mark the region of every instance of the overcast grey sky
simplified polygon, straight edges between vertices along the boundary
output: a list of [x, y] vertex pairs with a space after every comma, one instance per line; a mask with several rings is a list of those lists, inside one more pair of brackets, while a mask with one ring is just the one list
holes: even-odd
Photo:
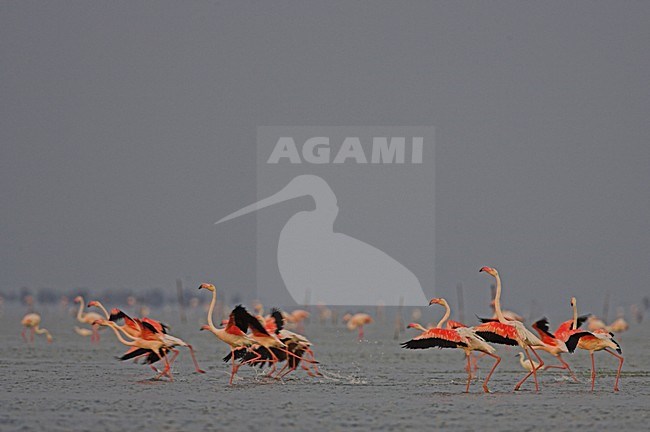
[[[464, 283], [468, 311], [485, 312], [488, 297], [486, 277], [477, 272], [482, 265], [497, 266], [504, 277], [504, 304], [525, 311], [534, 298], [557, 319], [569, 313], [568, 296], [577, 295], [584, 311], [601, 311], [604, 292], [612, 291], [614, 305], [636, 301], [650, 288], [650, 25], [650, 2], [340, 2], [76, 1], [54, 2], [0, 0], [0, 198], [3, 206], [0, 228], [0, 289], [55, 287], [170, 287], [178, 276], [193, 284], [205, 280], [217, 281], [230, 292], [255, 285], [254, 217], [215, 227], [212, 222], [255, 200], [256, 128], [261, 125], [432, 125], [436, 127], [435, 233], [436, 237], [436, 293], [454, 299], [456, 282]], [[282, 209], [289, 215], [312, 204], [299, 199]], [[346, 219], [342, 212], [336, 226], [345, 233]]]

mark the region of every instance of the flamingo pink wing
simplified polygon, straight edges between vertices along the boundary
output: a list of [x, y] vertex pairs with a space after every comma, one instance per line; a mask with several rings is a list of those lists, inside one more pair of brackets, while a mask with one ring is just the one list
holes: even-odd
[[474, 327], [475, 333], [487, 341], [499, 344], [509, 345], [518, 346], [518, 336], [515, 327], [513, 326], [496, 321], [490, 321]]

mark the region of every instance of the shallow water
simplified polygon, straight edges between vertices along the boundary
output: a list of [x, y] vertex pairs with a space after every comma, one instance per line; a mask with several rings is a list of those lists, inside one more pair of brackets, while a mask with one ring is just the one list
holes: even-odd
[[[311, 378], [300, 370], [281, 381], [270, 380], [250, 368], [242, 369], [233, 387], [227, 387], [229, 367], [220, 360], [229, 350], [212, 335], [198, 330], [202, 322], [201, 314], [191, 315], [188, 324], [180, 324], [174, 315], [154, 314], [173, 326], [170, 332], [194, 345], [200, 366], [208, 372], [203, 375], [195, 373], [189, 353], [184, 349], [174, 366], [174, 382], [149, 380], [153, 374], [149, 367], [115, 360], [126, 349], [104, 330], [100, 345], [92, 345], [89, 340], [74, 333], [75, 318], [53, 310], [43, 312], [43, 325], [52, 329], [56, 342], [48, 345], [42, 337], [29, 347], [20, 338], [22, 311], [6, 306], [0, 317], [2, 341], [0, 360], [0, 430], [145, 430], [241, 430], [255, 428], [270, 430], [348, 430], [352, 429], [403, 430], [409, 428], [433, 427], [460, 430], [533, 430], [541, 427], [562, 430], [581, 428], [647, 430], [650, 423], [650, 348], [648, 324], [634, 325], [620, 340], [625, 358], [619, 393], [612, 392], [617, 363], [615, 358], [605, 353], [596, 354], [598, 374], [595, 393], [590, 392], [590, 361], [587, 353], [579, 352], [566, 358], [582, 382], [574, 384], [563, 371], [550, 370], [540, 373], [541, 393], [535, 393], [532, 378], [517, 394], [511, 390], [524, 373], [515, 357], [516, 349], [497, 348], [504, 359], [490, 382], [491, 394], [484, 394], [478, 381], [473, 382], [469, 394], [465, 394], [464, 354], [454, 350], [407, 351], [399, 348], [399, 343], [418, 333], [408, 331], [397, 341], [393, 339], [392, 320], [371, 325], [366, 332], [366, 341], [356, 343], [356, 336], [341, 326], [307, 325], [305, 333], [312, 341], [325, 378]], [[482, 380], [494, 361], [486, 357], [482, 362], [479, 373]], [[542, 353], [549, 364], [555, 361]]]

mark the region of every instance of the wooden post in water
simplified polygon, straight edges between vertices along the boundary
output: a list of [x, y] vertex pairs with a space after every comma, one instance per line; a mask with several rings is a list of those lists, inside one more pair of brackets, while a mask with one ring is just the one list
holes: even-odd
[[183, 284], [181, 279], [177, 279], [176, 281], [177, 291], [177, 297], [179, 306], [179, 310], [180, 318], [182, 323], [186, 323], [187, 319], [185, 311], [185, 304], [183, 294]]
[[394, 339], [397, 340], [400, 336], [404, 326], [403, 325], [402, 314], [403, 304], [403, 300], [404, 302], [403, 296], [400, 296], [399, 304], [396, 315], [395, 322]]

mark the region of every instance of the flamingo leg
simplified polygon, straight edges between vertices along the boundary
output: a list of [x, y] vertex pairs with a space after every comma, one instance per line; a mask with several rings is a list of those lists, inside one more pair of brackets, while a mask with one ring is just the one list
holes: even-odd
[[252, 359], [246, 361], [240, 364], [242, 365], [247, 364], [252, 366], [255, 363], [260, 362], [260, 359], [265, 362], [267, 360], [262, 359], [262, 355], [260, 353], [253, 349], [254, 350], [250, 350], [257, 356]]
[[618, 385], [622, 367], [624, 361], [623, 357], [606, 348], [605, 351], [619, 359], [619, 366], [617, 371], [617, 375], [614, 387], [615, 392], [619, 391], [619, 389]]
[[470, 356], [471, 357], [469, 351], [466, 355], [467, 364], [466, 368], [468, 375], [468, 376], [465, 393], [468, 393], [472, 377], [471, 364]]
[[592, 380], [592, 384], [591, 389], [592, 393], [594, 391], [595, 383], [596, 372], [595, 367], [595, 362], [594, 355], [593, 351], [590, 351], [591, 360], [592, 364], [592, 375], [591, 373]]
[[188, 348], [189, 348], [192, 359], [195, 366], [195, 369], [197, 373], [205, 373], [205, 371], [200, 368], [196, 359], [194, 351], [192, 346], [188, 344]]
[[287, 375], [295, 370], [295, 368], [293, 367], [291, 368], [290, 368], [283, 374], [278, 378], [283, 378]]
[[472, 376], [474, 378], [476, 377], [476, 373], [479, 369], [478, 364], [479, 359], [486, 355], [485, 353], [476, 353], [476, 355], [472, 355], [475, 353], [473, 352], [470, 359], [471, 360]]
[[576, 382], [579, 382], [577, 378], [567, 362], [563, 360], [560, 354], [557, 355], [558, 361], [559, 359], [562, 364], [563, 365], [549, 365], [545, 366], [544, 370], [552, 369], [550, 368], [564, 369], [568, 370], [571, 375], [572, 379]]
[[179, 355], [180, 353], [180, 351], [176, 349], [172, 348], [171, 349], [171, 350], [174, 354], [170, 360], [169, 361], [170, 366], [173, 365], [173, 364]]
[[170, 381], [173, 382], [173, 377], [171, 371], [171, 366], [168, 358], [166, 354], [164, 352], [163, 354], [163, 358], [165, 365], [163, 371], [154, 379], [158, 379], [165, 375], [169, 377]]
[[230, 386], [232, 386], [233, 379], [235, 374], [236, 374], [238, 368], [236, 367], [235, 356], [235, 351], [233, 347], [231, 347], [231, 359], [232, 363], [231, 372], [229, 383]]
[[25, 333], [26, 333], [27, 328], [25, 327], [24, 327], [21, 333], [22, 337], [24, 341], [25, 342], [27, 343], [28, 341]]
[[271, 349], [268, 349], [269, 352], [272, 358], [271, 360], [272, 364], [272, 368], [270, 372], [266, 375], [269, 377], [275, 372], [277, 363], [279, 362], [279, 360], [276, 355], [275, 355]]
[[526, 380], [532, 375], [533, 375], [536, 387], [536, 391], [539, 391], [539, 387], [536, 373], [538, 369], [540, 369], [544, 364], [541, 358], [532, 347], [528, 347], [524, 347], [525, 352], [531, 365], [533, 365], [532, 359], [528, 350], [528, 348], [535, 354], [540, 363], [538, 367], [536, 368], [533, 367], [532, 371], [530, 372], [516, 385], [514, 390], [517, 391]]
[[313, 364], [317, 364], [319, 363], [315, 360], [305, 359], [307, 358], [297, 356], [297, 355], [285, 349], [279, 349], [284, 352], [288, 355], [292, 356], [298, 360], [301, 360], [308, 363]]
[[316, 361], [315, 356], [313, 352], [310, 348], [307, 348], [306, 351], [309, 355], [311, 359], [314, 363], [311, 364], [314, 370], [314, 372], [316, 375], [317, 376], [322, 376], [317, 366], [318, 362]]
[[363, 326], [364, 325], [359, 326], [358, 340], [361, 341], [362, 341], [364, 337], [364, 333]]
[[[275, 378], [278, 379], [282, 378], [285, 375], [282, 375], [283, 371], [289, 367], [289, 365], [288, 361], [287, 361], [277, 374]], [[290, 369], [286, 372], [288, 373], [292, 370]], [[286, 373], [285, 374], [286, 376]]]
[[485, 354], [490, 356], [496, 359], [496, 360], [492, 368], [487, 376], [485, 381], [483, 385], [483, 389], [486, 393], [490, 393], [487, 385], [494, 371], [500, 362], [502, 358], [497, 355], [489, 353], [485, 353]]
[[35, 329], [34, 327], [31, 327], [30, 340], [32, 342], [34, 341]]

